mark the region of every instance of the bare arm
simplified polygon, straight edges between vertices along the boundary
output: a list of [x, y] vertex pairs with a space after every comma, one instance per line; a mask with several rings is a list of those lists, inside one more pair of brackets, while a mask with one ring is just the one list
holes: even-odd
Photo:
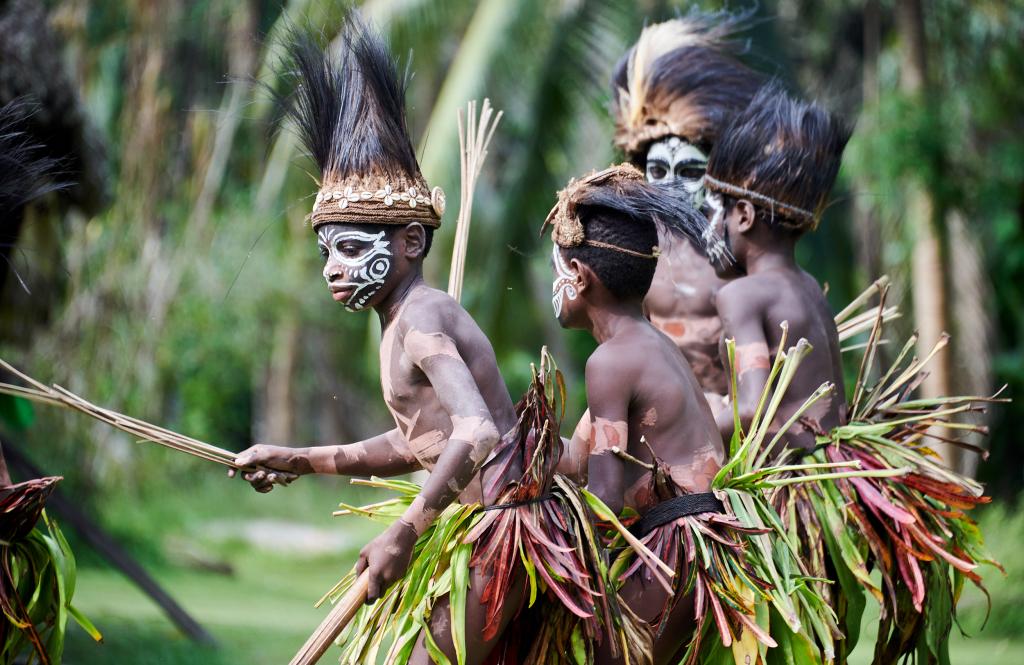
[[[241, 467], [263, 467], [257, 470], [243, 473], [243, 477], [261, 492], [270, 491], [274, 484], [287, 484], [289, 478], [309, 474], [397, 476], [417, 470], [420, 465], [409, 449], [398, 428], [356, 443], [295, 448], [257, 444], [240, 453], [234, 461]], [[284, 474], [273, 474], [277, 470]]]
[[623, 460], [613, 452], [615, 448], [626, 450], [628, 446], [628, 410], [631, 397], [628, 386], [615, 362], [599, 357], [595, 354], [587, 363], [586, 378], [588, 405], [591, 418], [588, 470], [588, 489], [597, 496], [616, 514], [620, 514], [625, 504], [625, 472]]
[[592, 419], [588, 408], [583, 414], [575, 429], [571, 438], [562, 437], [563, 452], [556, 471], [570, 478], [578, 484], [585, 485], [587, 481], [587, 467], [592, 439]]
[[[717, 304], [723, 327], [723, 339], [735, 339], [735, 361], [737, 380], [736, 394], [731, 395], [738, 408], [741, 426], [746, 430], [752, 421], [759, 399], [768, 380], [771, 361], [769, 346], [763, 328], [760, 305], [752, 299], [748, 290], [735, 288], [738, 284], [734, 283], [722, 289], [717, 296]], [[734, 428], [733, 408], [727, 408], [717, 413], [716, 422], [727, 446], [733, 434]]]

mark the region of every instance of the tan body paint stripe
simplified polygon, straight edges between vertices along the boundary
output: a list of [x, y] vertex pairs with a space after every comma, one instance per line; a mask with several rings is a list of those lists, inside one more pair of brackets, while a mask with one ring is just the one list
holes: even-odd
[[[404, 514], [402, 519], [408, 523], [418, 535], [424, 533], [436, 517], [437, 511], [430, 510], [426, 509], [425, 500], [422, 495], [418, 495], [413, 500], [410, 506]], [[411, 515], [411, 519], [406, 520], [404, 515]]]
[[607, 451], [614, 447], [624, 448], [628, 440], [628, 424], [624, 421], [614, 421], [601, 417], [594, 419], [593, 436], [593, 444], [591, 448], [591, 454], [596, 454]]
[[754, 342], [746, 344], [740, 345], [736, 347], [735, 355], [736, 359], [737, 375], [740, 375], [748, 371], [758, 369], [766, 370], [770, 368], [770, 354], [767, 344], [763, 342]]
[[462, 360], [455, 343], [452, 338], [442, 332], [432, 333], [425, 333], [415, 329], [410, 329], [405, 335], [403, 347], [407, 355], [416, 365], [420, 365], [427, 358], [438, 356], [445, 356], [459, 360]]
[[448, 438], [442, 430], [430, 430], [409, 440], [409, 449], [423, 465], [432, 465], [440, 455]]

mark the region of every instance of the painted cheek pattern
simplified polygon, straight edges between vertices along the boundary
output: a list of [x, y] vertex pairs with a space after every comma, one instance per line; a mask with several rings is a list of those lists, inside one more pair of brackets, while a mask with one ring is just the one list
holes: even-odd
[[[354, 287], [353, 291], [344, 304], [347, 311], [354, 312], [364, 309], [368, 301], [382, 288], [391, 269], [393, 255], [390, 249], [390, 242], [384, 239], [385, 231], [373, 234], [356, 231], [337, 231], [329, 228], [325, 239], [331, 258], [346, 267], [346, 281], [336, 285], [344, 287]], [[338, 249], [340, 244], [349, 240], [370, 244], [369, 248], [357, 257], [348, 257], [341, 254]]]
[[718, 228], [724, 224], [724, 208], [720, 196], [712, 193], [707, 195], [706, 200], [708, 206], [713, 213], [709, 223], [705, 228], [702, 234], [706, 252], [710, 261], [717, 264], [727, 264], [731, 262], [731, 253], [723, 238], [718, 232]]
[[553, 263], [556, 277], [552, 287], [552, 304], [556, 318], [560, 318], [565, 299], [574, 300], [579, 296], [575, 286], [576, 274], [571, 271], [561, 256], [557, 245], [553, 245]]

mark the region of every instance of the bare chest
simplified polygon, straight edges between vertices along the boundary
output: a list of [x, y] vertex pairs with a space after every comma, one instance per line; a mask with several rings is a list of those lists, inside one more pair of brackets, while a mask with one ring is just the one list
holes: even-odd
[[412, 453], [426, 469], [431, 470], [451, 432], [451, 421], [444, 410], [426, 376], [417, 368], [403, 351], [400, 341], [396, 338], [393, 327], [387, 330], [382, 339], [380, 354], [382, 391], [385, 402], [398, 428]]

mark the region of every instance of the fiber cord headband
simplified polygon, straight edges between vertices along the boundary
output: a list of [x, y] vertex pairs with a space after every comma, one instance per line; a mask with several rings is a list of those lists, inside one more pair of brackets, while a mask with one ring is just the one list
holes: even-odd
[[796, 229], [813, 228], [817, 227], [817, 218], [814, 213], [799, 207], [790, 205], [754, 191], [719, 180], [706, 173], [704, 177], [705, 187], [709, 190], [737, 198], [747, 198], [759, 205], [770, 209], [774, 221], [777, 212], [782, 221], [782, 225]]

